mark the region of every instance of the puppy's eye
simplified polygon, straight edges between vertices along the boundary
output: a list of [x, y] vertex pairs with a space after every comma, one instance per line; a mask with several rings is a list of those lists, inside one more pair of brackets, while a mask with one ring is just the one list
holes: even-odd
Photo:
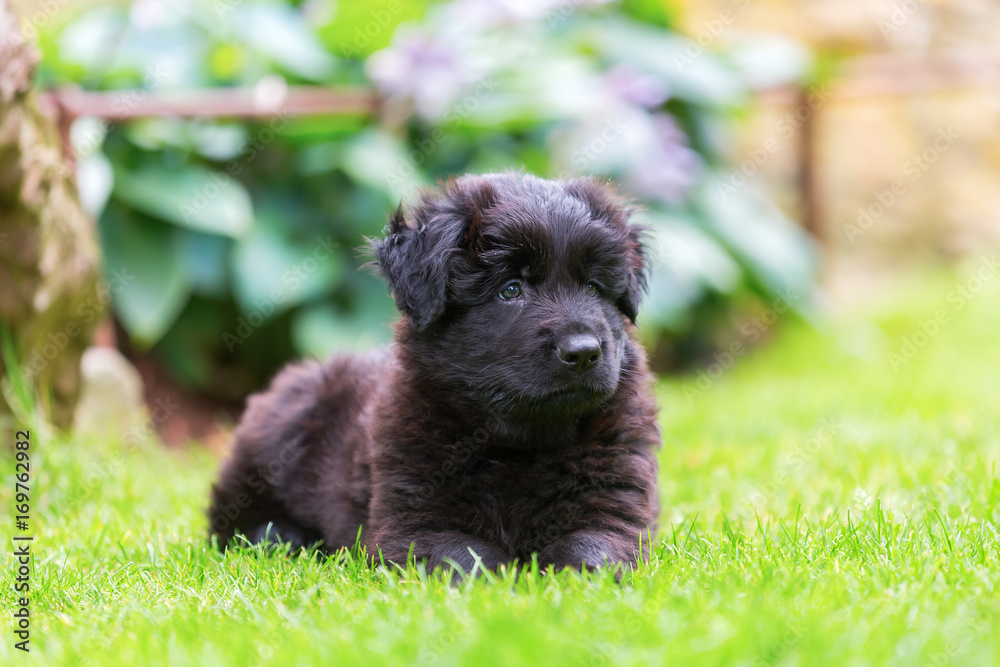
[[588, 282], [585, 287], [588, 294], [595, 295], [599, 292], [599, 288], [597, 284], [593, 282]]
[[511, 282], [504, 287], [499, 293], [499, 299], [505, 300], [514, 299], [522, 295], [522, 289], [520, 283], [516, 282]]

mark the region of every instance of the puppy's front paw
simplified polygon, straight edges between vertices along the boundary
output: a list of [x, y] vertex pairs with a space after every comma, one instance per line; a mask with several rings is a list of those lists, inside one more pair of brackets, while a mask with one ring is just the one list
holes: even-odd
[[586, 568], [593, 569], [598, 567], [623, 565], [636, 562], [632, 546], [626, 539], [620, 536], [596, 531], [579, 531], [565, 535], [549, 545], [538, 554], [539, 565], [544, 568], [552, 564], [557, 570], [567, 567], [578, 569]]
[[423, 532], [408, 537], [380, 543], [380, 547], [384, 558], [401, 565], [405, 564], [412, 545], [413, 556], [417, 562], [425, 561], [428, 571], [441, 566], [455, 569], [456, 564], [466, 575], [472, 573], [477, 564], [477, 556], [481, 564], [480, 568], [495, 570], [501, 563], [512, 562], [512, 558], [500, 548], [474, 536], [458, 532]]

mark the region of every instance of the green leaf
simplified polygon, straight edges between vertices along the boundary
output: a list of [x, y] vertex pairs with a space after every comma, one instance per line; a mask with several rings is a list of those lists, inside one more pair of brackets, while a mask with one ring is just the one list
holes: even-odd
[[157, 165], [145, 166], [135, 170], [128, 170], [118, 165], [115, 170], [115, 185], [113, 194], [116, 199], [136, 210], [165, 221], [195, 230], [239, 238], [253, 225], [253, 211], [250, 196], [240, 182], [224, 171], [212, 171], [200, 166], [186, 165], [171, 169]]
[[339, 2], [335, 0], [325, 0], [326, 6], [334, 6], [332, 19], [318, 30], [319, 36], [332, 52], [344, 58], [361, 59], [388, 45], [395, 30], [403, 22], [419, 20], [425, 10], [428, 0], [367, 0], [363, 2]]
[[642, 222], [650, 229], [652, 238], [647, 242], [650, 271], [650, 287], [642, 311], [646, 320], [670, 328], [676, 328], [684, 321], [689, 311], [710, 292], [730, 293], [738, 286], [742, 273], [741, 267], [718, 242], [702, 231], [685, 211], [670, 212], [651, 210], [642, 214]]
[[228, 251], [233, 241], [225, 237], [188, 230], [178, 230], [179, 236], [178, 248], [186, 276], [192, 290], [200, 294], [210, 296], [224, 296], [228, 281], [227, 269]]
[[321, 235], [297, 244], [263, 224], [235, 245], [232, 261], [233, 286], [237, 302], [244, 313], [256, 312], [268, 318], [304, 301], [320, 296], [330, 291], [343, 271], [342, 253], [331, 235]]
[[[546, 60], [546, 68], [531, 67], [533, 59], [521, 60], [523, 66], [497, 75], [494, 90], [474, 89], [454, 105], [456, 124], [465, 124], [478, 128], [492, 128], [499, 126], [514, 128], [533, 128], [545, 121], [575, 119], [594, 100], [594, 91], [600, 83], [598, 75], [587, 62], [575, 57], [566, 57], [553, 53], [538, 56]], [[462, 104], [467, 104], [475, 110], [465, 113]]]
[[[133, 90], [121, 90], [114, 100], [114, 105], [128, 107], [148, 90], [172, 86], [194, 87], [205, 85], [204, 66], [206, 43], [204, 29], [179, 19], [180, 12], [162, 20], [154, 19], [155, 26], [145, 30], [139, 26], [144, 14], [157, 13], [156, 3], [137, 3], [133, 8], [100, 6], [85, 11], [67, 25], [57, 36], [58, 54], [64, 64], [74, 64], [83, 67], [85, 80], [91, 85], [98, 84], [106, 88], [128, 88]], [[66, 6], [66, 2], [61, 0], [53, 6]]]
[[134, 343], [142, 347], [150, 347], [160, 339], [175, 321], [188, 298], [188, 287], [177, 241], [177, 230], [153, 220], [145, 220], [118, 206], [110, 207], [100, 219], [100, 233], [105, 256], [106, 276], [115, 310], [123, 326], [129, 333]]
[[806, 46], [794, 38], [773, 34], [743, 34], [735, 41], [727, 45], [726, 56], [740, 72], [751, 88], [758, 89], [774, 88], [803, 80], [813, 66], [812, 56]]
[[664, 28], [670, 28], [679, 22], [679, 15], [681, 11], [677, 3], [667, 2], [663, 0], [624, 0], [621, 4], [621, 10], [627, 15], [647, 23]]
[[246, 126], [228, 123], [210, 122], [199, 119], [189, 120], [173, 117], [153, 117], [132, 121], [124, 126], [124, 135], [134, 144], [148, 151], [158, 151], [170, 148], [177, 148], [186, 152], [195, 152], [213, 161], [225, 161], [237, 158], [246, 147], [249, 132]]
[[747, 94], [747, 87], [736, 71], [725, 66], [716, 55], [691, 40], [657, 29], [618, 18], [607, 18], [599, 21], [591, 21], [581, 33], [586, 44], [613, 62], [626, 64], [662, 78], [673, 97], [708, 106], [730, 106], [742, 102]]
[[119, 39], [128, 29], [129, 20], [127, 8], [121, 7], [104, 6], [91, 9], [83, 13], [64, 29], [57, 38], [58, 50], [59, 55], [64, 61], [80, 65], [89, 72], [102, 71], [108, 67], [109, 45]]
[[806, 232], [786, 217], [764, 196], [746, 182], [739, 189], [713, 173], [694, 192], [694, 202], [707, 231], [717, 238], [743, 265], [758, 285], [772, 294], [780, 294], [790, 291], [797, 295], [791, 300], [798, 308], [807, 308], [815, 280], [816, 254], [812, 240]]
[[739, 284], [741, 273], [740, 265], [713, 238], [700, 229], [690, 217], [681, 213], [674, 214], [652, 210], [642, 214], [642, 221], [652, 230], [653, 238], [649, 244], [649, 259], [652, 270], [667, 269], [686, 284], [708, 288], [723, 293], [731, 292]]
[[378, 130], [369, 130], [358, 135], [351, 143], [345, 154], [342, 165], [343, 170], [353, 178], [388, 194], [393, 201], [410, 198], [418, 188], [426, 184], [418, 162], [429, 152], [437, 149], [433, 142], [421, 152], [419, 149], [407, 154], [406, 146], [394, 136]]
[[232, 19], [235, 29], [245, 43], [258, 52], [269, 58], [290, 72], [307, 79], [318, 81], [328, 80], [336, 70], [337, 60], [327, 52], [320, 41], [299, 13], [287, 5], [271, 3], [254, 3], [238, 7]]
[[341, 312], [326, 304], [305, 308], [295, 316], [292, 327], [293, 338], [297, 349], [301, 355], [324, 358], [337, 351], [358, 351], [383, 345], [391, 341], [391, 330], [387, 324], [390, 318], [379, 317], [376, 309], [366, 309], [354, 315]]
[[165, 363], [173, 376], [186, 386], [204, 390], [214, 383], [225, 383], [227, 388], [233, 384], [233, 375], [218, 372], [216, 352], [225, 345], [221, 339], [221, 334], [231, 322], [226, 308], [212, 300], [192, 298], [186, 305], [174, 324], [162, 339], [157, 343], [156, 356]]

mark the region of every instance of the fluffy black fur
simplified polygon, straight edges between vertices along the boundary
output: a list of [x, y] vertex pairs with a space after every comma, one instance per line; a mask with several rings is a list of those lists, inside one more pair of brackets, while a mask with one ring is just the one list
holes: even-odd
[[209, 519], [223, 546], [241, 532], [253, 541], [278, 538], [298, 546], [321, 541], [330, 550], [354, 544], [360, 530], [369, 552], [403, 564], [409, 551], [432, 567], [452, 560], [468, 571], [474, 564], [471, 548], [487, 568], [537, 555], [541, 565], [581, 567], [634, 562], [658, 515], [655, 453], [660, 441], [644, 353], [634, 337], [634, 325], [645, 280], [645, 260], [639, 230], [628, 222], [628, 211], [604, 185], [591, 180], [552, 182], [527, 175], [464, 176], [422, 196], [407, 215], [400, 209], [391, 218], [385, 238], [373, 244], [379, 269], [388, 281], [402, 316], [393, 346], [379, 352], [297, 364], [281, 371], [268, 390], [252, 397], [236, 434], [236, 445], [214, 488]]

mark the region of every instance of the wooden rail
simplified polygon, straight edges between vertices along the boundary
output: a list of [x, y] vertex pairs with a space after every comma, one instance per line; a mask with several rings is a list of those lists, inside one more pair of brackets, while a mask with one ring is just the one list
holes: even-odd
[[[57, 114], [68, 151], [68, 129], [74, 118], [86, 115], [117, 121], [156, 116], [264, 118], [277, 114], [297, 116], [320, 115], [367, 115], [377, 112], [379, 100], [373, 88], [360, 86], [331, 88], [295, 86], [279, 91], [266, 105], [255, 99], [254, 88], [225, 88], [172, 91], [124, 90], [95, 92], [67, 89], [44, 92], [43, 101]], [[925, 55], [886, 54], [856, 57], [840, 62], [837, 77], [829, 82], [831, 97], [839, 101], [857, 101], [885, 96], [939, 93], [1000, 86], [1000, 55], [969, 51], [951, 51]], [[819, 194], [821, 175], [817, 159], [816, 144], [822, 108], [816, 107], [800, 128], [799, 183], [802, 222], [805, 228], [822, 241], [824, 227]], [[763, 103], [792, 106], [804, 104], [807, 92], [794, 85], [756, 91], [756, 98]]]
[[285, 115], [363, 115], [373, 113], [378, 105], [374, 89], [367, 87], [347, 87], [333, 88], [297, 86], [276, 93], [275, 98], [265, 103], [255, 100], [254, 88], [223, 88], [168, 91], [150, 91], [142, 89], [103, 91], [98, 92], [69, 89], [50, 91], [43, 94], [44, 101], [71, 119], [81, 116], [94, 116], [114, 121], [122, 121], [137, 118], [163, 116], [265, 118], [279, 112]]

